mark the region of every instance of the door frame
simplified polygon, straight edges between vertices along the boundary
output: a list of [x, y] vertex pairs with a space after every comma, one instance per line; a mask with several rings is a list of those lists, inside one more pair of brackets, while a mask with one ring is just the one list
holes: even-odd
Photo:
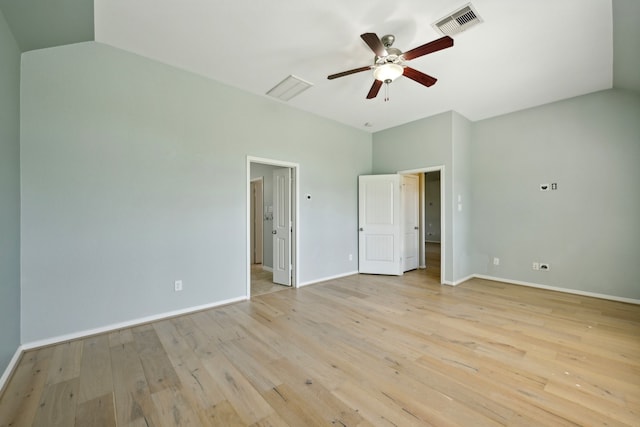
[[299, 245], [298, 241], [299, 231], [299, 195], [300, 167], [298, 163], [252, 156], [246, 156], [246, 257], [245, 261], [246, 265], [246, 295], [247, 299], [251, 299], [251, 245], [250, 241], [251, 233], [250, 229], [251, 223], [251, 207], [250, 203], [251, 191], [251, 163], [270, 165], [270, 166], [285, 167], [291, 169], [291, 176], [293, 183], [291, 191], [291, 216], [292, 226], [291, 247], [292, 282], [291, 287], [298, 288], [299, 278], [298, 260], [299, 258]]
[[[435, 166], [409, 170], [398, 171], [397, 173], [401, 175], [412, 174], [421, 174], [422, 176], [421, 181], [424, 182], [424, 174], [430, 172], [434, 172], [438, 171], [440, 174], [440, 237], [440, 256], [441, 260], [440, 264], [440, 283], [444, 284], [446, 260], [446, 249], [448, 243], [446, 239], [446, 219], [445, 210], [446, 204], [445, 179], [445, 165], [438, 165], [440, 166]], [[421, 191], [420, 202], [420, 226], [421, 230], [419, 230], [421, 248], [424, 255], [425, 236], [424, 229], [424, 198], [423, 191]]]

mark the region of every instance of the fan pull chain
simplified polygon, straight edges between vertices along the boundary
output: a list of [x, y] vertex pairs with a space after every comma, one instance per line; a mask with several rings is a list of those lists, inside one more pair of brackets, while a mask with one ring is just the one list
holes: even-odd
[[384, 102], [390, 101], [389, 100], [389, 82], [385, 82], [385, 93]]

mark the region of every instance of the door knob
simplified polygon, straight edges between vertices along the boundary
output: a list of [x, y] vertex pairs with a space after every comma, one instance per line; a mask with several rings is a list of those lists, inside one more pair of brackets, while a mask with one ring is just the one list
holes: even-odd
[[414, 229], [417, 230], [420, 228], [417, 226], [415, 226]]
[[361, 228], [360, 226], [359, 231], [364, 231], [362, 227]]
[[274, 235], [277, 234], [277, 230], [272, 230], [272, 234]]

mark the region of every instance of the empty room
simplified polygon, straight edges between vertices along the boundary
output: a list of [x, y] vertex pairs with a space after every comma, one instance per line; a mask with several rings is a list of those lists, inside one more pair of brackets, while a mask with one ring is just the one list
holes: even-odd
[[640, 2], [633, 0], [520, 0], [344, 2], [120, 0], [0, 0], [0, 427], [17, 426], [640, 426], [640, 190]]

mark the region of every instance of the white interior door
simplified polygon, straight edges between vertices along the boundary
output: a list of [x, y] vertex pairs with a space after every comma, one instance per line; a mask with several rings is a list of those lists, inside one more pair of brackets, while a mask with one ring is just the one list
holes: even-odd
[[403, 272], [411, 270], [417, 269], [419, 264], [419, 224], [420, 220], [419, 211], [419, 177], [416, 175], [402, 175], [402, 191], [401, 195], [402, 201], [402, 210], [403, 220], [402, 224], [403, 232], [403, 250], [402, 254], [403, 264]]
[[282, 285], [291, 286], [291, 237], [292, 233], [291, 216], [291, 170], [288, 168], [278, 168], [273, 171], [273, 228], [272, 232], [273, 236], [273, 282]]
[[401, 234], [400, 175], [372, 175], [359, 177], [359, 273], [374, 274], [402, 275], [401, 248]]

